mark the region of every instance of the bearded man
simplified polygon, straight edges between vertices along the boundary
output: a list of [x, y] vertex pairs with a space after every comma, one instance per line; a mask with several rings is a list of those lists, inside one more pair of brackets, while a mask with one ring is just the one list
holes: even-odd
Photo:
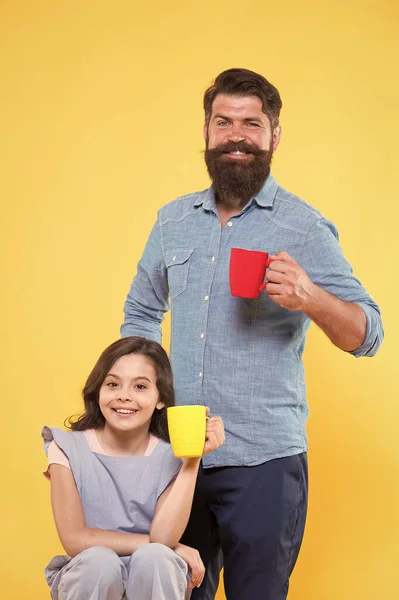
[[[222, 416], [226, 432], [226, 443], [215, 452], [205, 456], [199, 473], [191, 517], [182, 542], [198, 549], [207, 571], [201, 587], [193, 590], [192, 600], [213, 600], [223, 565], [227, 600], [284, 600], [303, 537], [307, 505], [307, 448], [306, 423], [308, 414], [302, 358], [306, 332], [313, 320], [337, 347], [357, 357], [375, 355], [384, 337], [379, 308], [355, 277], [339, 246], [336, 227], [314, 208], [279, 185], [270, 173], [270, 164], [281, 137], [279, 117], [282, 104], [278, 90], [261, 75], [244, 69], [230, 69], [220, 74], [204, 95], [206, 161], [212, 185], [209, 189], [181, 197], [160, 209], [126, 301], [122, 335], [139, 335], [161, 342], [161, 324], [165, 311], [172, 307], [171, 353], [177, 404], [203, 404], [211, 407], [211, 412]], [[267, 286], [256, 300], [232, 297], [229, 287], [230, 250], [235, 247], [268, 252], [271, 262], [266, 274]]]

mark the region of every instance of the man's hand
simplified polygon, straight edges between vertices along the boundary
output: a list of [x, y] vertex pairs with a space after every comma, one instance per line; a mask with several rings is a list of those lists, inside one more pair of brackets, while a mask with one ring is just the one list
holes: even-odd
[[266, 277], [268, 281], [266, 285], [266, 290], [271, 300], [283, 307], [292, 310], [304, 310], [307, 300], [311, 294], [312, 289], [314, 285], [306, 273], [298, 263], [285, 252], [283, 251], [275, 255], [269, 257], [270, 262]]
[[313, 283], [300, 265], [284, 251], [269, 257], [270, 261], [269, 269], [266, 274], [267, 281], [266, 290], [271, 300], [283, 307], [292, 310], [301, 310], [320, 327], [333, 343], [339, 348], [345, 351], [353, 351], [361, 346], [365, 341], [367, 323], [365, 314], [361, 307], [356, 303], [345, 301], [335, 296]]
[[189, 570], [191, 574], [191, 580], [188, 585], [189, 589], [200, 586], [203, 580], [205, 572], [205, 568], [199, 553], [197, 550], [188, 546], [178, 543], [176, 547], [172, 549], [179, 556], [187, 563]]

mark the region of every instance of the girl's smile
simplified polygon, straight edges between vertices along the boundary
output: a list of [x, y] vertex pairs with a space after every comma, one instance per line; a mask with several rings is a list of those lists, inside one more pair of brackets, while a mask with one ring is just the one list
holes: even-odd
[[114, 408], [111, 410], [114, 410], [121, 418], [125, 418], [130, 417], [133, 415], [136, 415], [138, 412], [138, 410], [130, 409], [118, 408]]

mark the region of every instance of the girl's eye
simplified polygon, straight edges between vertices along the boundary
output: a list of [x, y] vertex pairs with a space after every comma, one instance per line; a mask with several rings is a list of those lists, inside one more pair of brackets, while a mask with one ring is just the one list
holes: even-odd
[[145, 389], [146, 389], [146, 386], [143, 384], [136, 384], [136, 386], [135, 387], [140, 390]]
[[117, 387], [117, 383], [112, 381], [110, 383], [109, 381], [106, 385], [109, 387]]

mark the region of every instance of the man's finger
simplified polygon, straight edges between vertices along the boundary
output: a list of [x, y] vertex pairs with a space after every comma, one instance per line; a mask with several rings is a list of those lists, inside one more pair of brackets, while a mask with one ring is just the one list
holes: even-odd
[[[274, 283], [280, 283], [285, 280], [284, 279], [285, 273], [279, 269], [269, 269], [266, 274], [266, 279]], [[285, 264], [283, 263], [278, 263], [281, 264]]]
[[283, 273], [287, 272], [288, 269], [292, 268], [292, 263], [286, 262], [288, 261], [277, 260], [273, 260], [270, 264], [269, 268], [266, 274], [272, 271], [275, 272], [279, 272]]
[[275, 283], [267, 283], [266, 286], [266, 292], [267, 292], [269, 296], [275, 296], [284, 294], [285, 290], [285, 289], [282, 288], [281, 284]]
[[295, 260], [286, 252], [282, 251], [274, 255], [269, 256], [269, 260], [271, 261], [271, 265], [274, 261], [280, 261], [292, 264], [297, 264]]

